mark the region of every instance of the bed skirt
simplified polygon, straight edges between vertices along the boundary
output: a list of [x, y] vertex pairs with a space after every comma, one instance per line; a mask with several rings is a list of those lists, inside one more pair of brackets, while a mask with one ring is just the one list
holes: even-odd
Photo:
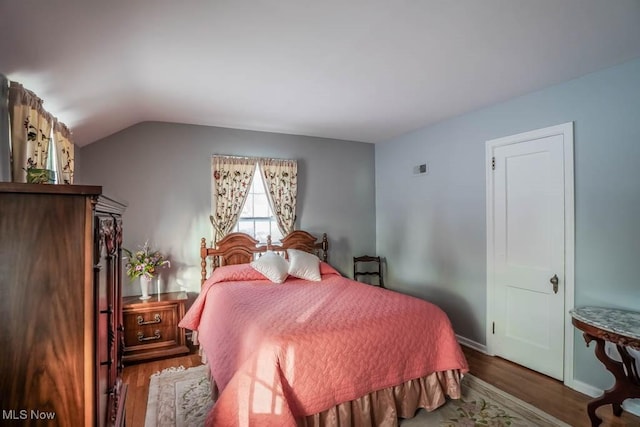
[[[432, 411], [443, 405], [448, 397], [454, 399], [460, 398], [460, 384], [462, 375], [458, 369], [436, 372], [423, 377], [411, 380], [396, 386], [376, 391], [354, 400], [342, 403], [319, 413], [306, 416], [300, 419], [297, 424], [301, 427], [335, 427], [348, 425], [355, 426], [398, 426], [398, 418], [410, 418], [414, 417], [418, 409], [423, 408], [428, 411]], [[218, 390], [215, 381], [211, 380], [212, 396], [217, 400]]]

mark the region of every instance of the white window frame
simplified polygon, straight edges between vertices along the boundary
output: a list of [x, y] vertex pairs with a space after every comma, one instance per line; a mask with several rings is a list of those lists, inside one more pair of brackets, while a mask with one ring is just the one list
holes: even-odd
[[[262, 176], [257, 163], [255, 171], [252, 181], [251, 187], [248, 194], [237, 222], [232, 231], [237, 232], [241, 231], [246, 233], [263, 243], [267, 241], [266, 236], [257, 237], [256, 232], [256, 222], [268, 222], [269, 226], [269, 234], [273, 243], [279, 242], [282, 237], [277, 224], [277, 220], [271, 208]], [[254, 204], [249, 211], [254, 212], [255, 202], [255, 196], [263, 197], [267, 207], [267, 216], [261, 216], [247, 215], [245, 212], [248, 203]], [[252, 222], [252, 232], [247, 232], [246, 227], [240, 228], [241, 223], [248, 223]]]

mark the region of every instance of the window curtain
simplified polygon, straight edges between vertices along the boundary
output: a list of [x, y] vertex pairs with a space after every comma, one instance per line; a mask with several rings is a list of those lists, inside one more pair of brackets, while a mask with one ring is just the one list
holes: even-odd
[[56, 121], [53, 128], [53, 141], [56, 152], [57, 161], [56, 168], [56, 172], [57, 182], [60, 184], [73, 184], [74, 180], [74, 169], [75, 165], [74, 160], [74, 155], [75, 147], [71, 139], [71, 133], [67, 126], [60, 122]]
[[9, 89], [9, 112], [11, 136], [12, 166], [12, 181], [17, 182], [27, 182], [28, 171], [41, 170], [46, 169], [53, 119], [51, 115], [42, 108], [43, 101], [32, 92], [15, 82], [11, 82]]
[[297, 160], [275, 159], [267, 159], [261, 158], [258, 162], [260, 169], [266, 188], [267, 197], [271, 206], [272, 211], [276, 217], [278, 226], [284, 237], [294, 230], [294, 225], [296, 218], [297, 182]]
[[212, 214], [210, 219], [214, 229], [214, 244], [228, 234], [233, 228], [237, 222], [251, 186], [256, 163], [256, 159], [243, 157], [213, 156], [212, 161], [213, 186], [212, 203]]

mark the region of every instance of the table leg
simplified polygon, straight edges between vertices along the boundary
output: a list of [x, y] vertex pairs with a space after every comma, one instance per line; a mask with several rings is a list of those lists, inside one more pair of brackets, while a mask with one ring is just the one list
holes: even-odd
[[623, 411], [622, 407], [620, 404], [614, 403], [612, 404], [613, 408], [613, 412], [615, 416], [620, 417]]
[[[621, 405], [624, 400], [628, 398], [640, 397], [640, 384], [633, 359], [624, 347], [617, 346], [624, 363], [619, 362], [612, 359], [605, 353], [605, 340], [584, 333], [583, 335], [588, 346], [592, 339], [596, 341], [595, 355], [614, 376], [616, 381], [613, 387], [605, 391], [603, 395], [587, 404], [587, 410], [591, 423], [592, 427], [596, 427], [600, 425], [602, 421], [596, 414], [596, 409], [601, 406], [608, 404], [612, 404], [613, 413], [617, 416], [622, 415], [622, 409]], [[624, 371], [626, 366], [628, 374]]]

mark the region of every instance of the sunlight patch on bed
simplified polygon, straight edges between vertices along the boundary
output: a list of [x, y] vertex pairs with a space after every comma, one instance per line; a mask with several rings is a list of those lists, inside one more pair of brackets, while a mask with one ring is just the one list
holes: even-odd
[[274, 393], [272, 388], [262, 383], [256, 382], [253, 392], [252, 407], [253, 413], [260, 414], [282, 414], [283, 400], [281, 395]]
[[286, 353], [285, 366], [284, 365], [285, 371], [285, 378], [287, 378], [290, 384], [294, 384], [295, 380], [295, 376], [294, 375], [295, 371], [294, 366], [295, 368], [295, 351], [294, 347], [290, 345], [287, 349]]
[[252, 413], [257, 414], [281, 414], [283, 411], [284, 400], [280, 384], [278, 380], [278, 365], [275, 360], [276, 356], [273, 352], [272, 346], [267, 345], [260, 350], [259, 356], [255, 362], [255, 367], [251, 384], [250, 385], [250, 404]]
[[327, 296], [324, 296], [324, 297], [320, 299], [312, 305], [295, 320], [299, 323], [303, 323], [309, 320], [310, 317], [323, 305], [327, 298]]

